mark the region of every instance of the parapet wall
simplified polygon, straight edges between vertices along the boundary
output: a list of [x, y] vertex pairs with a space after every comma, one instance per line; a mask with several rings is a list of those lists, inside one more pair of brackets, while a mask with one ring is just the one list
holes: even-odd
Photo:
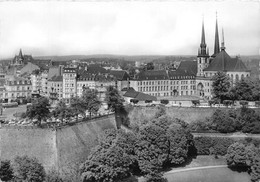
[[109, 115], [103, 117], [94, 119], [90, 121], [78, 123], [71, 126], [66, 126], [55, 129], [46, 128], [44, 129], [33, 127], [0, 127], [0, 158], [12, 160], [16, 156], [20, 156], [27, 155], [31, 157], [36, 157], [44, 166], [47, 171], [53, 167], [62, 171], [70, 169], [70, 170], [74, 170], [81, 163], [85, 161], [91, 150], [91, 148], [97, 145], [99, 135], [103, 130], [108, 129], [115, 128], [115, 119], [114, 115]]

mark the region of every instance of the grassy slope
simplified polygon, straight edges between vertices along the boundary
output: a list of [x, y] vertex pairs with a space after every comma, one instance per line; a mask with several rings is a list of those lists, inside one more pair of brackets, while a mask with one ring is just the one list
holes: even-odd
[[[180, 107], [182, 108], [176, 107], [172, 107], [170, 108], [166, 108], [166, 113], [171, 117], [173, 117], [181, 119], [189, 123], [199, 120], [204, 120], [206, 116], [207, 117], [210, 117], [216, 109], [214, 108], [188, 108]], [[140, 118], [145, 118], [149, 119], [153, 117], [157, 111], [157, 109], [156, 108], [146, 107], [135, 107], [129, 114], [130, 121], [135, 121]]]

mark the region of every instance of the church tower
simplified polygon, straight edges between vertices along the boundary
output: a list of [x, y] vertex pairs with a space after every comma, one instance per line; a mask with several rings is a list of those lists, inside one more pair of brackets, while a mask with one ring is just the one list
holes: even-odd
[[215, 39], [214, 50], [214, 54], [210, 57], [215, 58], [218, 53], [220, 52], [219, 41], [218, 27], [217, 16], [217, 12], [216, 15], [216, 20], [215, 35]]
[[208, 67], [209, 63], [209, 51], [206, 44], [205, 38], [204, 21], [203, 19], [202, 26], [202, 33], [200, 47], [198, 50], [197, 63], [197, 76], [204, 76], [204, 74], [203, 70]]

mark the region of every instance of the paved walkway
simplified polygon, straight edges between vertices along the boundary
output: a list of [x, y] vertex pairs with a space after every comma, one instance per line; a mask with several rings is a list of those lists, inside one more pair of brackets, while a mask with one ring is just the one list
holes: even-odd
[[168, 175], [169, 174], [182, 172], [194, 170], [207, 169], [216, 168], [220, 168], [227, 167], [227, 165], [216, 165], [214, 166], [209, 166], [195, 167], [183, 169], [174, 169], [170, 171], [165, 173], [164, 175]]

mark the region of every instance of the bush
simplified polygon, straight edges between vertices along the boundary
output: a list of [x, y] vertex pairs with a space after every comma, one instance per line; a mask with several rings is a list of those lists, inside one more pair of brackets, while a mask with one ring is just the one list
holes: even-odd
[[233, 101], [231, 100], [225, 100], [224, 99], [223, 104], [228, 107], [229, 106], [233, 104]]
[[248, 101], [241, 100], [239, 103], [240, 103], [240, 105], [244, 106], [244, 107], [248, 105]]
[[130, 102], [134, 104], [136, 104], [140, 101], [137, 99], [130, 99]]
[[12, 168], [9, 160], [3, 160], [5, 161], [0, 161], [0, 179], [3, 181], [10, 181], [13, 177], [13, 170]]
[[231, 139], [230, 138], [212, 137], [197, 137], [195, 138], [194, 139], [195, 146], [198, 155], [209, 155], [213, 153], [211, 151], [210, 153], [210, 148], [214, 149], [214, 154], [224, 156], [227, 152], [228, 147], [235, 142]]
[[216, 130], [223, 133], [227, 133], [234, 132], [236, 129], [236, 123], [234, 119], [230, 117], [226, 111], [220, 110], [219, 109], [215, 111], [212, 117], [212, 129]]
[[23, 157], [17, 157], [15, 158], [13, 163], [14, 175], [17, 180], [21, 180], [37, 182], [43, 182], [45, 177], [45, 171], [42, 165], [43, 164], [40, 164], [36, 158], [30, 158], [26, 156], [21, 156]]
[[161, 102], [161, 104], [167, 105], [169, 102], [169, 100], [165, 99], [163, 99], [159, 102]]
[[198, 100], [192, 100], [192, 103], [195, 107], [200, 104], [200, 101]]
[[145, 103], [151, 103], [153, 101], [151, 100], [145, 100]]

